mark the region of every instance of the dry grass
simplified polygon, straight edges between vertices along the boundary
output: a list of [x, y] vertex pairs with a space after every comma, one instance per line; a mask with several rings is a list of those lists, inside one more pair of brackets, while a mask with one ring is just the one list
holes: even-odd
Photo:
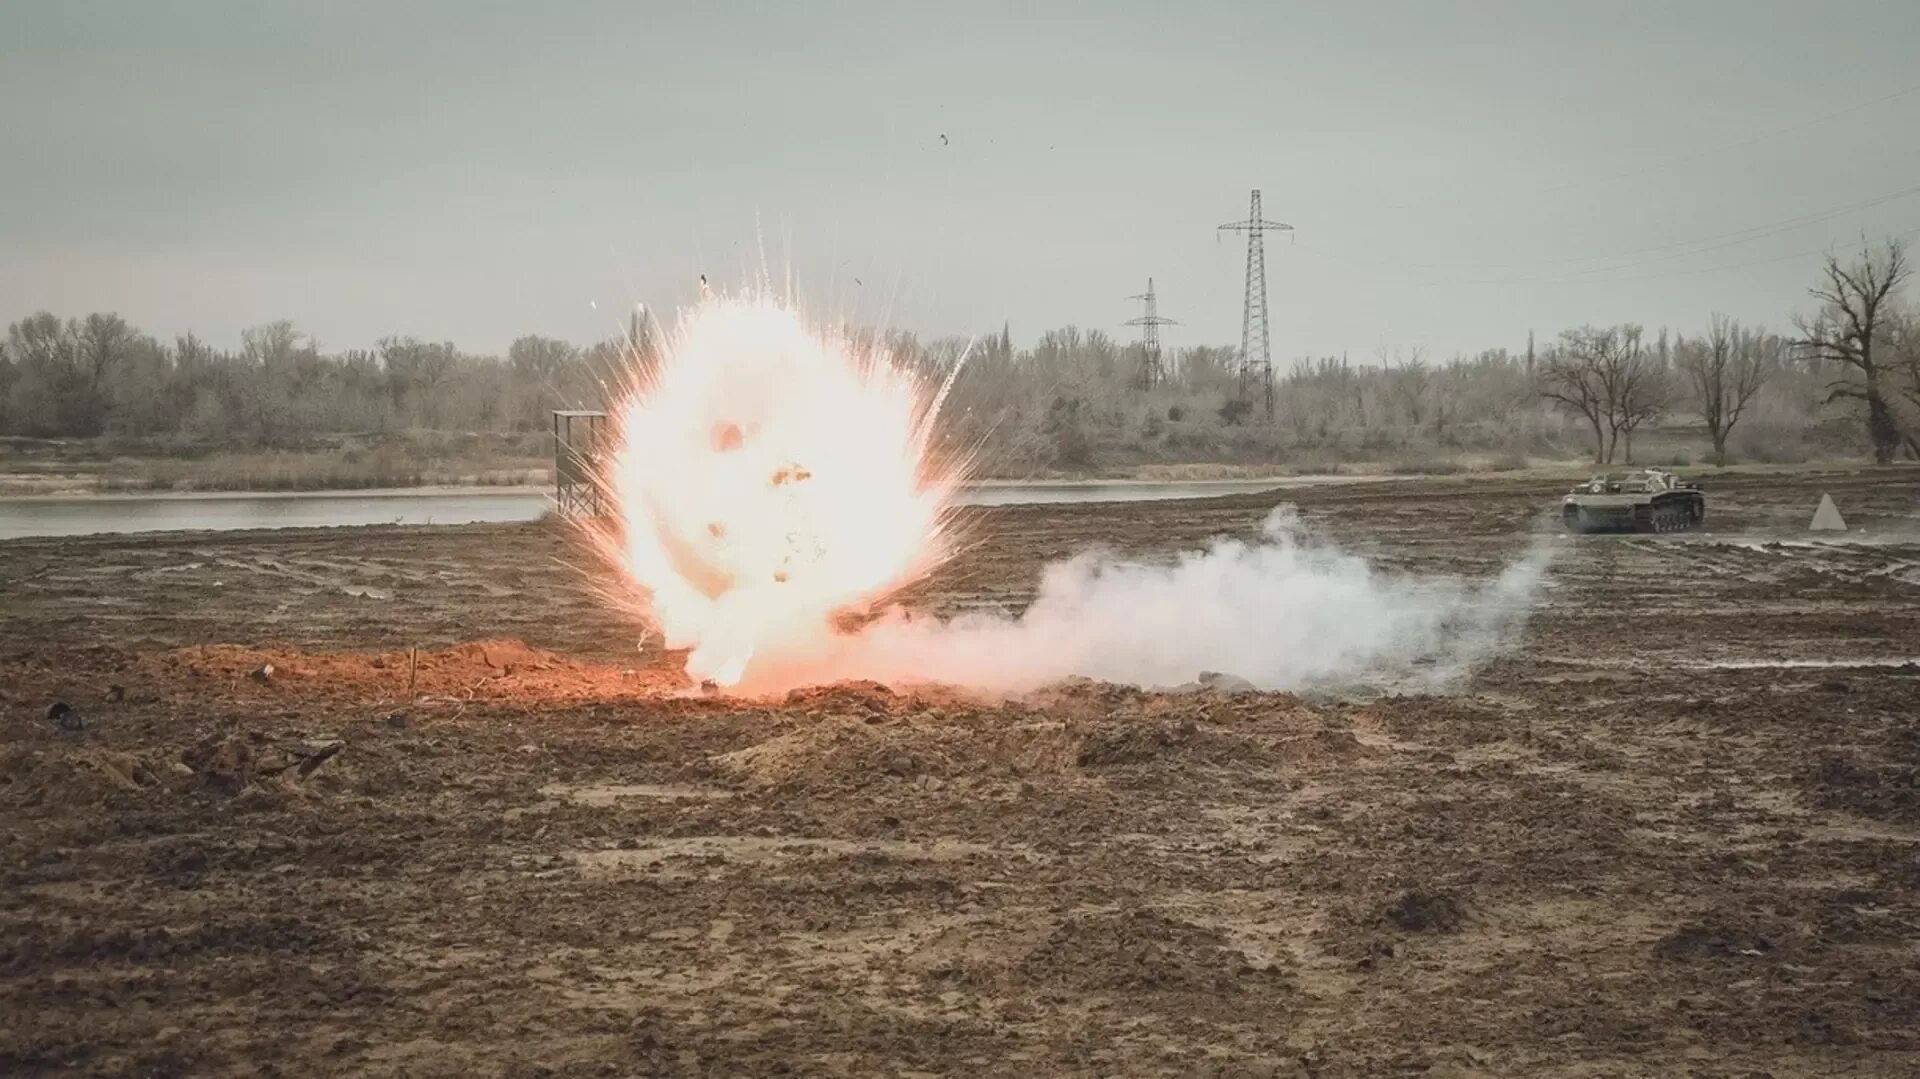
[[98, 475], [95, 489], [105, 491], [292, 491], [397, 488], [425, 486], [510, 486], [550, 484], [552, 470], [535, 462], [477, 458], [421, 458], [405, 453], [381, 453], [359, 458], [332, 453], [258, 452], [254, 453], [223, 453], [197, 459], [160, 459], [131, 462], [130, 472]]
[[100, 492], [282, 491], [346, 490], [432, 486], [499, 486], [544, 485], [552, 482], [551, 460], [526, 442], [426, 433], [377, 441], [342, 437], [323, 445], [291, 449], [242, 450], [107, 442], [12, 442], [0, 478], [0, 494], [66, 494]]

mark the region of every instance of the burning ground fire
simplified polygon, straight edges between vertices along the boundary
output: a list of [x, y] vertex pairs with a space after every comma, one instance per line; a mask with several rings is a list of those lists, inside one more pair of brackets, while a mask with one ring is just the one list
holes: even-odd
[[688, 675], [742, 692], [771, 692], [846, 678], [942, 683], [1015, 693], [1075, 675], [1149, 686], [1185, 683], [1206, 669], [1229, 672], [1263, 689], [1295, 689], [1374, 676], [1429, 683], [1455, 675], [1509, 641], [1547, 568], [1541, 546], [1488, 583], [1388, 575], [1359, 558], [1305, 543], [1288, 508], [1274, 511], [1256, 544], [1225, 540], [1166, 564], [1133, 564], [1093, 551], [1047, 568], [1035, 602], [1020, 616], [980, 615], [945, 621], [891, 609], [843, 631], [847, 614], [868, 615], [894, 591], [925, 576], [952, 552], [951, 510], [967, 459], [938, 453], [933, 433], [955, 372], [934, 386], [835, 333], [814, 330], [789, 306], [759, 297], [709, 299], [686, 313], [653, 368], [640, 374], [613, 418], [617, 444], [605, 478], [618, 512], [590, 535], [617, 575], [604, 589], [611, 599], [657, 628], [670, 649], [686, 649]]

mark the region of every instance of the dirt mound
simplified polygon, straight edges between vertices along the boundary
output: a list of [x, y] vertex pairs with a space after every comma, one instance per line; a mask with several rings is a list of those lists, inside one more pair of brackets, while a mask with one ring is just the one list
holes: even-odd
[[1135, 909], [1115, 912], [1076, 913], [1063, 920], [1048, 937], [1021, 960], [1010, 972], [1016, 980], [1049, 988], [1118, 993], [1180, 993], [1235, 994], [1258, 984], [1285, 983], [1285, 972], [1273, 967], [1256, 967], [1217, 930], [1176, 920], [1146, 910]]
[[211, 954], [314, 953], [334, 945], [340, 933], [319, 920], [220, 912], [190, 925], [175, 927], [162, 925], [105, 927], [78, 920], [34, 920], [15, 923], [0, 945], [0, 972], [21, 973], [86, 963], [143, 961], [154, 962]]
[[1132, 765], [1189, 762], [1218, 765], [1255, 765], [1271, 763], [1276, 755], [1272, 745], [1247, 736], [1200, 725], [1191, 720], [1165, 722], [1117, 723], [1099, 725], [1084, 734], [1075, 762], [1080, 768], [1095, 769]]
[[962, 720], [936, 711], [892, 716], [876, 712], [818, 715], [761, 742], [709, 758], [711, 764], [728, 777], [749, 787], [852, 788], [902, 780], [993, 778], [1045, 776], [1125, 777], [1134, 781], [1158, 775], [1181, 776], [1200, 771], [1216, 776], [1261, 769], [1323, 753], [1326, 734], [1266, 738], [1192, 720], [1118, 719], [1099, 722], [1059, 721], [1016, 714], [977, 714]]
[[264, 741], [241, 734], [211, 736], [183, 754], [185, 762], [206, 786], [229, 793], [236, 793], [255, 780]]
[[[364, 676], [374, 671], [390, 681], [397, 674], [425, 681], [435, 674], [466, 680], [557, 669], [572, 666], [569, 660], [555, 653], [532, 647], [517, 639], [501, 638], [464, 643], [442, 650], [406, 650], [370, 656], [342, 655], [326, 656], [324, 672], [330, 676]], [[295, 656], [308, 660], [310, 664], [320, 661], [320, 657]]]
[[1781, 944], [1779, 932], [1765, 933], [1743, 919], [1717, 914], [1684, 923], [1661, 937], [1653, 946], [1654, 956], [1670, 962], [1686, 962], [1734, 958], [1753, 959], [1772, 954]]
[[1211, 672], [1202, 672], [1202, 679], [1185, 685], [1152, 690], [1076, 677], [1041, 688], [1020, 698], [1018, 704], [1053, 715], [1095, 719], [1120, 715], [1265, 716], [1286, 713], [1305, 706], [1299, 697], [1290, 693], [1259, 691], [1243, 680]]
[[[183, 648], [161, 658], [162, 664], [174, 667], [190, 677], [198, 679], [214, 678], [238, 681], [270, 667], [272, 672], [268, 680], [308, 674], [312, 664], [301, 662], [301, 653], [284, 649], [263, 649], [232, 645], [202, 645]], [[323, 659], [316, 657], [316, 662], [325, 663]]]
[[35, 750], [15, 746], [0, 751], [0, 791], [31, 805], [86, 806], [109, 802], [117, 796], [153, 793], [176, 795], [199, 790], [228, 798], [250, 790], [284, 793], [297, 789], [336, 760], [345, 742], [328, 738], [277, 740], [242, 730], [214, 733], [174, 755], [163, 751], [132, 752], [92, 747], [57, 747]]
[[830, 685], [798, 689], [789, 693], [784, 700], [785, 708], [812, 711], [834, 711], [854, 713], [886, 714], [895, 710], [902, 699], [887, 686], [874, 681], [851, 681]]
[[399, 697], [465, 699], [484, 687], [487, 695], [534, 695], [546, 700], [592, 693], [657, 691], [685, 679], [655, 673], [644, 679], [627, 678], [619, 670], [583, 664], [510, 638], [471, 642], [440, 650], [409, 649], [380, 653], [319, 653], [295, 649], [216, 645], [193, 646], [154, 656], [146, 663], [145, 681], [163, 685], [186, 681], [202, 692], [214, 691], [238, 701], [253, 702], [266, 697], [341, 695], [373, 690]]
[[1147, 693], [1136, 687], [1096, 681], [1084, 678], [1073, 678], [1039, 689], [1025, 696], [1019, 703], [1050, 715], [1092, 718], [1110, 716], [1123, 711], [1138, 710]]
[[1461, 931], [1474, 915], [1465, 893], [1453, 889], [1420, 885], [1389, 891], [1384, 887], [1368, 895], [1332, 904], [1327, 914], [1326, 923], [1315, 935], [1329, 954], [1352, 960], [1362, 969], [1370, 967], [1380, 958], [1400, 955], [1405, 944], [1413, 937], [1450, 935]]
[[77, 806], [96, 804], [120, 794], [178, 784], [185, 770], [176, 762], [171, 762], [157, 754], [140, 754], [100, 749], [46, 750], [36, 751], [16, 746], [0, 752], [0, 789], [18, 794], [26, 803]]
[[199, 787], [220, 795], [236, 795], [252, 787], [287, 792], [334, 760], [346, 746], [338, 739], [323, 738], [295, 741], [276, 740], [258, 732], [238, 730], [212, 734], [182, 753], [182, 761]]
[[1837, 809], [1875, 819], [1899, 823], [1920, 823], [1920, 766], [1911, 763], [1868, 760], [1853, 756], [1830, 755], [1812, 770], [1806, 781], [1813, 802], [1824, 808]]
[[917, 759], [906, 739], [890, 739], [869, 720], [836, 715], [823, 717], [799, 728], [745, 748], [715, 756], [710, 760], [725, 773], [750, 786], [782, 786], [805, 780], [818, 781], [830, 778], [852, 779], [871, 774], [915, 775], [923, 773], [932, 761]]
[[931, 778], [946, 781], [970, 775], [1003, 775], [1058, 774], [1072, 768], [1079, 744], [1059, 723], [1019, 724], [1007, 727], [950, 723], [929, 715], [891, 719], [880, 716], [825, 715], [754, 745], [710, 758], [722, 773], [747, 786], [802, 788], [812, 790], [865, 787], [872, 784]]
[[438, 662], [462, 662], [506, 673], [527, 670], [547, 670], [566, 661], [552, 653], [530, 647], [518, 639], [494, 639], [464, 644], [444, 652], [428, 655], [428, 660]]
[[1422, 889], [1409, 889], [1384, 908], [1383, 919], [1402, 931], [1417, 933], [1452, 933], [1458, 931], [1468, 917], [1467, 906], [1458, 894], [1448, 891], [1430, 891]]

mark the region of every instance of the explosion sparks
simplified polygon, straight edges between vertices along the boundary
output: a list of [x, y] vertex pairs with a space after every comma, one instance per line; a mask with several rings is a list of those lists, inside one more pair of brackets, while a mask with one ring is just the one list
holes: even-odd
[[[844, 336], [814, 331], [790, 308], [765, 298], [720, 299], [695, 307], [613, 417], [617, 446], [603, 477], [618, 513], [614, 523], [592, 534], [619, 574], [608, 594], [659, 628], [669, 649], [686, 649], [689, 676], [751, 693], [848, 678], [944, 683], [1015, 694], [1076, 675], [1147, 686], [1181, 684], [1203, 670], [1224, 670], [1263, 690], [1368, 683], [1438, 688], [1506, 646], [1525, 619], [1551, 555], [1539, 543], [1495, 578], [1481, 583], [1380, 572], [1365, 559], [1310, 543], [1290, 508], [1275, 509], [1255, 543], [1225, 539], [1166, 563], [1137, 563], [1092, 551], [1049, 567], [1025, 612], [941, 619], [873, 609], [890, 593], [926, 574], [950, 553], [949, 509], [965, 470], [933, 453], [932, 428], [957, 369], [937, 388]], [[848, 612], [877, 615], [852, 633], [835, 628]]]
[[797, 658], [826, 647], [840, 613], [863, 608], [930, 570], [947, 554], [946, 515], [962, 469], [936, 461], [929, 440], [947, 385], [934, 387], [841, 335], [811, 330], [794, 310], [766, 297], [707, 299], [687, 314], [653, 368], [640, 372], [631, 392], [612, 417], [617, 445], [604, 478], [617, 510], [617, 524], [596, 537], [626, 580], [619, 591], [658, 626], [668, 648], [687, 648], [689, 676], [734, 688], [751, 681], [758, 670], [791, 669]]

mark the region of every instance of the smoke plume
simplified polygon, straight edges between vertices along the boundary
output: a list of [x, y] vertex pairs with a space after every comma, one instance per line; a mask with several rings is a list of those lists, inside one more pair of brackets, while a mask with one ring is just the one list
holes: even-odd
[[1086, 553], [1046, 568], [1034, 602], [1019, 616], [976, 614], [947, 619], [915, 617], [898, 609], [834, 644], [830, 655], [806, 661], [810, 675], [898, 682], [932, 682], [1015, 694], [1075, 676], [1152, 688], [1191, 684], [1202, 671], [1230, 674], [1269, 691], [1353, 686], [1439, 688], [1514, 642], [1546, 571], [1548, 550], [1541, 545], [1488, 581], [1384, 573], [1363, 558], [1305, 540], [1292, 507], [1282, 505], [1265, 520], [1258, 543], [1222, 539], [1164, 565], [1127, 561], [1102, 553]]

